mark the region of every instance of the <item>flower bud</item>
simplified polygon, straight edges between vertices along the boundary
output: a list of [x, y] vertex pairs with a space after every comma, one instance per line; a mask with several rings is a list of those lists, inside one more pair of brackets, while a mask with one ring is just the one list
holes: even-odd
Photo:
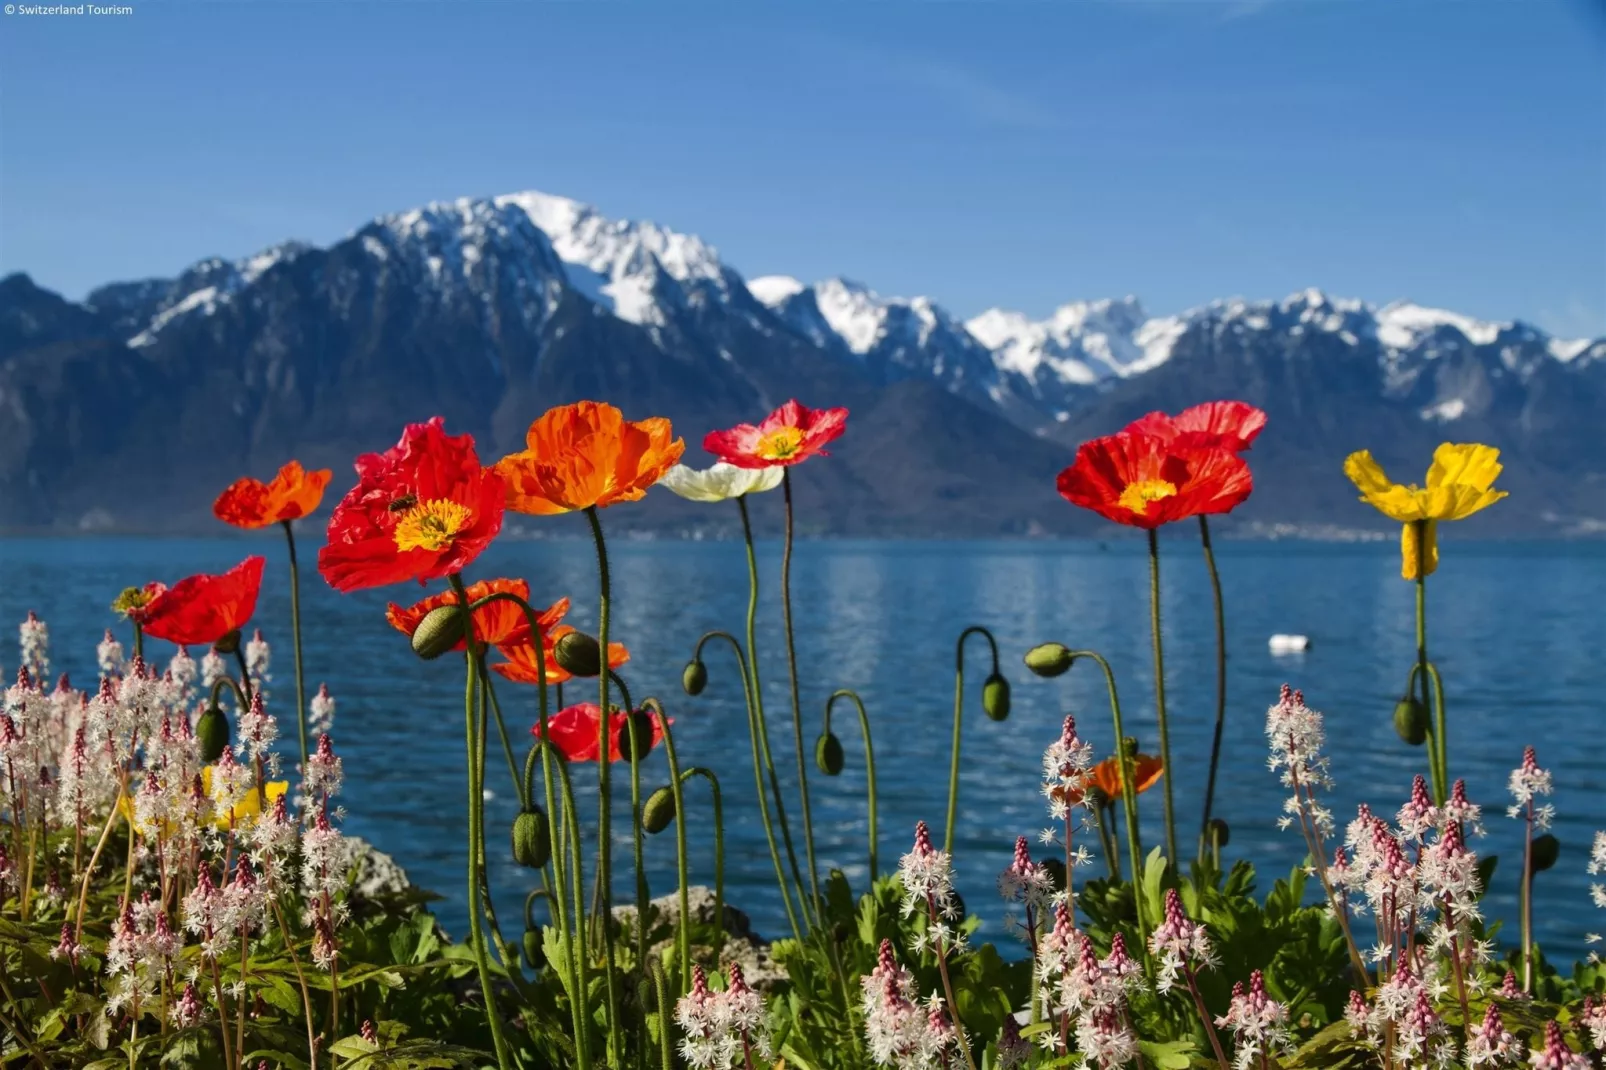
[[690, 696], [700, 695], [706, 687], [708, 676], [705, 664], [699, 659], [695, 659], [686, 665], [682, 678], [683, 690]]
[[208, 764], [217, 760], [230, 740], [230, 727], [220, 708], [215, 704], [209, 704], [197, 722], [195, 732], [199, 744], [202, 761]]
[[525, 930], [522, 941], [525, 960], [532, 970], [539, 970], [545, 965], [545, 957], [541, 930], [531, 928]]
[[637, 761], [645, 758], [651, 749], [653, 741], [653, 721], [651, 716], [646, 710], [634, 710], [629, 713], [627, 722], [621, 727], [620, 750], [621, 757], [628, 761], [633, 757]]
[[1138, 738], [1131, 736], [1125, 736], [1122, 741], [1122, 757], [1129, 759], [1135, 759], [1138, 755], [1140, 751], [1140, 744]]
[[519, 864], [530, 868], [539, 869], [550, 859], [551, 851], [549, 822], [541, 807], [532, 804], [531, 808], [516, 815], [512, 828], [512, 846], [514, 858]]
[[817, 767], [826, 775], [834, 777], [840, 774], [844, 766], [844, 750], [839, 739], [834, 733], [827, 731], [818, 736], [815, 747], [815, 759]]
[[1066, 885], [1066, 870], [1063, 860], [1053, 857], [1045, 858], [1041, 865], [1048, 876], [1055, 891], [1064, 892]]
[[213, 645], [214, 650], [220, 654], [227, 655], [234, 654], [239, 648], [241, 637], [240, 629], [233, 629], [217, 640]]
[[1531, 854], [1532, 871], [1536, 873], [1546, 871], [1554, 866], [1559, 856], [1559, 842], [1554, 835], [1547, 833], [1536, 837], [1532, 840]]
[[1029, 650], [1024, 657], [1025, 664], [1034, 673], [1043, 677], [1055, 677], [1064, 673], [1070, 668], [1073, 660], [1072, 652], [1062, 644], [1053, 642], [1040, 645]]
[[464, 639], [464, 632], [461, 608], [456, 604], [439, 606], [429, 612], [418, 624], [411, 636], [411, 646], [419, 657], [429, 660], [439, 657], [456, 647]]
[[596, 639], [582, 632], [575, 631], [567, 633], [558, 639], [554, 647], [554, 658], [559, 666], [572, 675], [578, 677], [597, 677], [601, 672], [602, 661], [599, 644]]
[[1393, 716], [1394, 726], [1399, 737], [1409, 745], [1420, 746], [1425, 742], [1429, 733], [1430, 720], [1427, 708], [1413, 695], [1401, 699], [1396, 705]]
[[1009, 715], [1011, 707], [1010, 686], [1007, 680], [999, 674], [995, 673], [987, 678], [983, 685], [982, 706], [987, 716], [995, 721], [1004, 721]]
[[1230, 829], [1226, 821], [1220, 818], [1211, 818], [1208, 827], [1208, 841], [1219, 847], [1226, 847], [1230, 841]]
[[643, 806], [642, 823], [646, 833], [657, 834], [665, 830], [674, 820], [676, 812], [675, 799], [671, 786], [665, 785], [652, 792]]

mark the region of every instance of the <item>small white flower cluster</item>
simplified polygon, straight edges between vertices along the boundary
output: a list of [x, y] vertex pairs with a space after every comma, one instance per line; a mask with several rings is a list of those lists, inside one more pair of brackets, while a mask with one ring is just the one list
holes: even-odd
[[21, 667], [29, 672], [34, 679], [42, 681], [49, 675], [49, 636], [47, 624], [38, 617], [34, 611], [30, 610], [19, 628], [21, 655]]
[[102, 642], [97, 647], [97, 661], [100, 673], [104, 676], [110, 677], [123, 675], [125, 666], [123, 648], [110, 629], [106, 629]]
[[1472, 1035], [1466, 1049], [1466, 1064], [1469, 1070], [1480, 1070], [1484, 1067], [1496, 1068], [1518, 1065], [1524, 1061], [1526, 1049], [1513, 1034], [1507, 1031], [1498, 1008], [1494, 1003], [1490, 1003], [1486, 1010], [1483, 1022]]
[[1183, 908], [1178, 890], [1167, 889], [1164, 905], [1164, 921], [1150, 934], [1149, 949], [1159, 962], [1159, 973], [1156, 984], [1157, 990], [1163, 993], [1173, 987], [1179, 974], [1196, 968], [1214, 968], [1216, 961], [1207, 931], [1203, 925], [1188, 918]]
[[729, 982], [724, 991], [709, 990], [706, 975], [700, 966], [693, 965], [693, 990], [677, 1002], [675, 1020], [682, 1033], [680, 1051], [687, 1064], [697, 1070], [727, 1070], [739, 1064], [751, 1066], [755, 1059], [768, 1059], [772, 1054], [761, 997], [746, 984], [739, 965], [732, 963], [728, 965]]
[[263, 692], [267, 683], [271, 681], [269, 670], [271, 655], [270, 646], [263, 637], [260, 629], [255, 629], [251, 639], [244, 645], [244, 657], [246, 670], [256, 692]]
[[[1036, 922], [1052, 905], [1056, 896], [1052, 880], [1044, 866], [1031, 860], [1028, 842], [1025, 836], [1018, 836], [1011, 864], [998, 875], [998, 887], [1000, 894], [1006, 902], [1023, 904], [1025, 911], [1024, 933], [1030, 943]], [[1014, 930], [1022, 928], [1020, 920], [1011, 915], [1006, 915], [1006, 927]]]
[[1537, 1070], [1591, 1070], [1591, 1061], [1584, 1055], [1572, 1052], [1566, 1043], [1559, 1023], [1553, 1020], [1546, 1024], [1545, 1045], [1541, 1050], [1534, 1052], [1530, 1059], [1530, 1065]]
[[[1069, 908], [1062, 902], [1055, 907], [1055, 926], [1039, 942], [1036, 966], [1041, 1003], [1050, 1014], [1073, 1023], [1077, 1046], [1092, 1067], [1118, 1067], [1128, 1065], [1137, 1055], [1137, 1039], [1128, 1026], [1127, 1001], [1129, 994], [1142, 987], [1141, 964], [1128, 955], [1123, 934], [1114, 934], [1109, 955], [1100, 961], [1091, 940], [1075, 926]], [[1040, 1043], [1049, 1050], [1061, 1054], [1061, 1034], [1051, 1029], [1040, 1034]]]
[[864, 1016], [866, 1039], [875, 1065], [892, 1067], [896, 1070], [942, 1070], [947, 1064], [947, 1056], [958, 1040], [954, 1028], [947, 1018], [941, 998], [934, 994], [925, 1001], [919, 1001], [912, 976], [897, 962], [891, 942], [884, 939], [879, 947], [878, 966], [860, 979], [862, 988], [861, 1008]]
[[940, 954], [963, 950], [965, 936], [954, 923], [960, 920], [957, 902], [954, 894], [952, 861], [948, 852], [936, 850], [931, 843], [929, 829], [923, 820], [916, 824], [914, 848], [900, 859], [898, 875], [902, 888], [902, 909], [905, 916], [923, 915], [928, 923], [920, 937], [919, 950], [930, 947]]
[[330, 694], [326, 683], [320, 683], [319, 690], [309, 702], [308, 729], [320, 736], [331, 732], [336, 706], [335, 700]]
[[1216, 1025], [1231, 1029], [1235, 1041], [1234, 1064], [1236, 1070], [1248, 1070], [1251, 1066], [1264, 1065], [1267, 1057], [1277, 1054], [1291, 1054], [1293, 1050], [1292, 1036], [1287, 1024], [1289, 1015], [1286, 1006], [1270, 997], [1266, 990], [1262, 971], [1254, 970], [1247, 991], [1241, 982], [1234, 983], [1228, 1013], [1216, 1018]]
[[1268, 766], [1273, 771], [1281, 771], [1281, 783], [1294, 791], [1285, 804], [1285, 815], [1280, 821], [1280, 827], [1288, 828], [1303, 811], [1316, 834], [1324, 836], [1333, 834], [1332, 814], [1315, 800], [1315, 791], [1332, 787], [1329, 759], [1321, 753], [1326, 740], [1322, 714], [1305, 706], [1303, 693], [1284, 683], [1277, 703], [1267, 709], [1266, 730], [1270, 751]]
[[1552, 792], [1552, 780], [1550, 772], [1540, 768], [1537, 762], [1535, 749], [1529, 745], [1524, 751], [1521, 765], [1510, 773], [1508, 789], [1516, 801], [1507, 811], [1509, 817], [1519, 819], [1530, 815], [1535, 829], [1542, 830], [1549, 828], [1554, 815], [1554, 807], [1548, 804], [1533, 805], [1539, 796], [1549, 796]]

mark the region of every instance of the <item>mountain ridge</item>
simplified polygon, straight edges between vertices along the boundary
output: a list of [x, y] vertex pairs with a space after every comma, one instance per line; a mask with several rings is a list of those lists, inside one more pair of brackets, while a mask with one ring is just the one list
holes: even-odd
[[[325, 247], [286, 241], [246, 258], [201, 260], [175, 278], [111, 283], [72, 303], [15, 274], [0, 281], [0, 504], [7, 527], [60, 530], [95, 523], [186, 527], [204, 522], [189, 484], [268, 472], [290, 453], [346, 471], [352, 454], [392, 443], [402, 421], [439, 413], [482, 438], [482, 452], [518, 448], [527, 422], [549, 405], [588, 395], [615, 401], [631, 415], [670, 414], [687, 434], [691, 464], [703, 429], [758, 416], [791, 395], [815, 405], [849, 402], [854, 414], [839, 460], [799, 469], [800, 491], [818, 491], [821, 531], [855, 534], [1076, 534], [1100, 526], [1056, 499], [1051, 481], [1077, 441], [1116, 429], [1133, 415], [1221, 396], [1242, 396], [1273, 413], [1265, 447], [1254, 452], [1258, 492], [1240, 512], [1243, 528], [1372, 526], [1337, 470], [1342, 453], [1361, 446], [1422, 468], [1437, 439], [1480, 436], [1506, 449], [1510, 482], [1535, 496], [1526, 513], [1484, 525], [1491, 532], [1569, 534], [1606, 526], [1606, 449], [1582, 430], [1606, 412], [1606, 340], [1559, 340], [1523, 322], [1500, 324], [1400, 301], [1378, 306], [1307, 290], [1276, 301], [1219, 300], [1174, 316], [1150, 317], [1135, 297], [1066, 303], [1042, 321], [996, 308], [962, 321], [928, 298], [890, 298], [841, 278], [806, 284], [785, 275], [746, 279], [702, 239], [651, 223], [613, 220], [580, 201], [532, 192], [459, 199], [379, 216]], [[709, 515], [654, 495], [625, 522], [659, 531], [704, 526]], [[105, 473], [129, 455], [152, 455], [159, 476], [135, 493]]]

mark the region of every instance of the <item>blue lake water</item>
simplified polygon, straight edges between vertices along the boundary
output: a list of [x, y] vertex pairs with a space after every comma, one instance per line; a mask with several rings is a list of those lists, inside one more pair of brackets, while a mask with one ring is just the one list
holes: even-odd
[[[1114, 665], [1131, 733], [1155, 751], [1146, 554], [1139, 537], [1117, 542], [800, 542], [793, 575], [807, 745], [812, 746], [825, 698], [838, 686], [858, 689], [870, 709], [878, 758], [882, 868], [894, 865], [921, 817], [940, 833], [946, 804], [955, 636], [969, 623], [993, 628], [1015, 696], [1009, 721], [990, 723], [978, 708], [986, 644], [969, 647], [969, 695], [956, 852], [961, 891], [990, 939], [1005, 940], [994, 882], [1017, 834], [1034, 835], [1047, 821], [1039, 791], [1040, 755], [1068, 711], [1106, 754], [1114, 739], [1100, 675], [1088, 664], [1053, 682], [1031, 677], [1019, 659], [1031, 644], [1050, 639], [1101, 650]], [[1429, 648], [1447, 680], [1452, 776], [1465, 778], [1490, 832], [1474, 849], [1503, 857], [1487, 910], [1514, 920], [1521, 824], [1504, 817], [1507, 777], [1529, 742], [1555, 777], [1560, 862], [1537, 880], [1537, 935], [1554, 958], [1577, 958], [1606, 918], [1588, 899], [1587, 850], [1594, 828], [1606, 828], [1606, 642], [1606, 544], [1471, 544], [1450, 542], [1430, 586]], [[1362, 799], [1392, 815], [1426, 756], [1399, 741], [1389, 720], [1413, 657], [1412, 586], [1399, 578], [1396, 547], [1277, 542], [1221, 545], [1231, 660], [1228, 724], [1216, 812], [1231, 823], [1230, 858], [1253, 857], [1266, 887], [1304, 855], [1297, 832], [1276, 829], [1283, 790], [1265, 765], [1264, 714], [1284, 680], [1304, 689], [1309, 705], [1326, 712], [1340, 824]], [[463, 932], [464, 794], [461, 662], [420, 662], [382, 617], [386, 600], [419, 597], [416, 586], [339, 596], [307, 567], [302, 579], [309, 692], [326, 680], [339, 704], [333, 736], [347, 769], [347, 830], [394, 854], [416, 882], [446, 896], [436, 909], [451, 933]], [[760, 824], [738, 676], [726, 649], [709, 648], [710, 686], [697, 700], [682, 695], [679, 675], [699, 634], [714, 628], [742, 631], [748, 588], [740, 543], [617, 541], [613, 632], [635, 655], [623, 673], [636, 696], [659, 695], [670, 709], [682, 763], [713, 767], [726, 790], [728, 895], [768, 935], [786, 929]], [[123, 586], [225, 568], [258, 551], [270, 562], [256, 621], [275, 648], [270, 690], [281, 719], [294, 707], [283, 540], [273, 534], [205, 540], [81, 539], [0, 541], [0, 622], [37, 609], [51, 626], [53, 667], [83, 686], [95, 678], [95, 643], [113, 619], [106, 606]], [[1214, 642], [1208, 584], [1196, 542], [1164, 542], [1162, 601], [1181, 842], [1191, 845], [1203, 788], [1214, 702]], [[524, 576], [541, 603], [572, 595], [571, 622], [587, 629], [595, 622], [593, 549], [580, 540], [500, 543], [471, 567], [471, 577]], [[863, 888], [866, 822], [861, 750], [852, 719], [838, 725], [849, 759], [841, 778], [810, 777], [821, 866], [840, 866]], [[766, 588], [758, 639], [779, 773], [788, 793], [797, 783], [776, 582], [780, 546], [760, 546]], [[506, 930], [533, 879], [513, 864], [505, 834], [517, 806], [494, 740], [488, 764], [495, 892]], [[690, 789], [694, 880], [712, 883], [707, 797], [699, 783]], [[668, 833], [648, 842], [648, 869], [654, 895], [673, 889], [674, 837]], [[499, 691], [515, 732], [527, 740], [533, 692], [504, 683]], [[626, 828], [616, 860], [617, 898], [630, 898], [628, 807], [622, 790], [614, 826]], [[1309, 652], [1274, 658], [1265, 640], [1276, 631], [1310, 635]], [[1161, 842], [1159, 789], [1143, 797], [1145, 843]], [[665, 782], [664, 757], [648, 760], [647, 788]], [[15, 647], [0, 647], [0, 667], [15, 672]], [[596, 693], [571, 684], [570, 702]], [[576, 788], [595, 800], [583, 770]]]

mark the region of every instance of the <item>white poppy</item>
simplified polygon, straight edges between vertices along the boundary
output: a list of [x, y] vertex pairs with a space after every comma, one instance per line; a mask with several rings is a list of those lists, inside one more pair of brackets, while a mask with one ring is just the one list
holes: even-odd
[[660, 479], [660, 484], [680, 496], [689, 500], [703, 502], [719, 502], [749, 494], [773, 489], [781, 483], [785, 469], [778, 466], [756, 469], [745, 469], [723, 462], [719, 462], [704, 470], [696, 470], [680, 464], [675, 465]]

